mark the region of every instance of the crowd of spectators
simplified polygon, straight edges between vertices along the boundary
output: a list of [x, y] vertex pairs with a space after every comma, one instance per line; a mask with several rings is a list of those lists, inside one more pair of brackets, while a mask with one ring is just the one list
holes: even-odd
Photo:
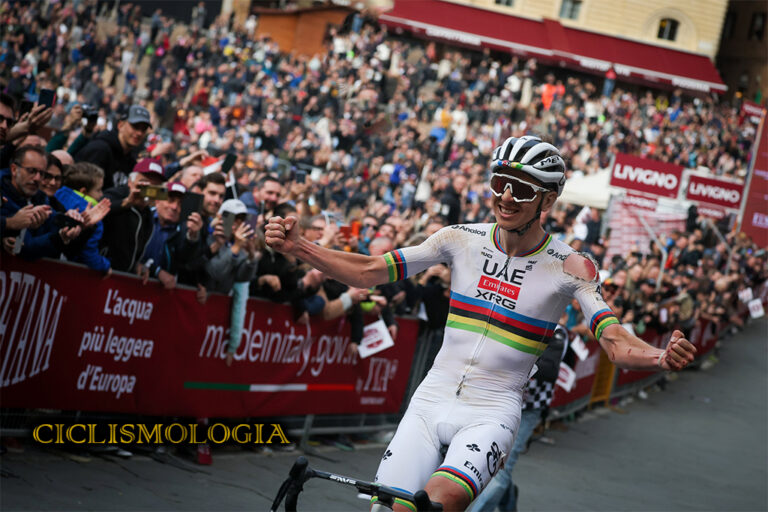
[[[166, 18], [159, 9], [147, 20], [133, 4], [78, 0], [7, 2], [0, 4], [4, 35], [0, 56], [0, 163], [2, 186], [2, 233], [4, 250], [24, 258], [63, 257], [102, 272], [123, 271], [158, 280], [163, 287], [193, 286], [201, 303], [211, 293], [234, 294], [233, 323], [242, 317], [242, 297], [252, 296], [292, 304], [299, 323], [316, 314], [328, 319], [350, 314], [353, 342], [361, 339], [364, 313], [381, 314], [394, 337], [397, 333], [396, 314], [420, 314], [431, 328], [443, 328], [451, 271], [441, 264], [410, 280], [367, 290], [353, 289], [264, 246], [262, 228], [270, 215], [298, 215], [303, 236], [325, 247], [378, 255], [400, 246], [416, 244], [447, 224], [493, 221], [487, 184], [488, 158], [494, 146], [509, 136], [532, 132], [544, 135], [563, 151], [570, 173], [591, 173], [606, 166], [615, 152], [643, 155], [738, 179], [744, 179], [756, 128], [739, 117], [736, 106], [711, 97], [603, 86], [603, 79], [549, 70], [530, 59], [447, 49], [391, 36], [369, 14], [356, 14], [327, 35], [327, 52], [309, 57], [286, 52], [267, 36], [256, 37], [254, 16], [240, 27], [227, 15], [206, 26], [204, 4], [197, 5], [190, 26]], [[685, 232], [670, 234], [667, 261], [655, 245], [606, 261], [604, 255], [608, 240], [599, 211], [561, 203], [542, 218], [548, 231], [594, 257], [602, 267], [604, 294], [619, 318], [640, 334], [646, 329], [689, 328], [698, 316], [737, 325], [738, 290], [766, 281], [766, 253], [739, 233], [728, 233], [728, 248], [693, 211]], [[562, 322], [576, 332], [584, 325], [575, 302]], [[56, 91], [51, 109], [40, 103], [42, 90]], [[237, 348], [239, 331], [234, 328], [229, 351]], [[227, 154], [237, 157], [224, 169]]]

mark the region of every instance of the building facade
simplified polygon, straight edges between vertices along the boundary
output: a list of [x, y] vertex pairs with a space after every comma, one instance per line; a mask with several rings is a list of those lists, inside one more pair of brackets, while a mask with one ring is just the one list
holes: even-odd
[[555, 19], [565, 26], [688, 52], [705, 55], [713, 61], [717, 53], [720, 36], [729, 0], [452, 0], [456, 3], [489, 9], [507, 14], [535, 19]]

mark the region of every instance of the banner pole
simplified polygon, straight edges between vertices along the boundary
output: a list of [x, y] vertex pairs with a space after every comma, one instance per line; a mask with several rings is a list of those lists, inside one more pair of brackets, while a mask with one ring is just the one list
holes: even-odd
[[[766, 109], [762, 108], [761, 117], [751, 151], [750, 160], [750, 164], [748, 168], [747, 177], [737, 219], [736, 232], [737, 233], [741, 232], [743, 225], [743, 218], [748, 199], [756, 162], [758, 149], [765, 125], [766, 113]], [[730, 263], [730, 254], [729, 259], [728, 263]]]

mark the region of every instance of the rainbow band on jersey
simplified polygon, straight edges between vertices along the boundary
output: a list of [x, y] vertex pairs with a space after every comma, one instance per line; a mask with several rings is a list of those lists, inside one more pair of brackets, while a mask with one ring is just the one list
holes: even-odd
[[447, 318], [446, 326], [467, 331], [483, 334], [489, 338], [515, 349], [534, 355], [539, 355], [545, 350], [547, 345], [541, 340], [548, 340], [553, 336], [556, 324], [525, 316], [502, 307], [494, 307], [490, 302], [472, 298], [455, 292], [451, 292], [449, 314]]
[[607, 326], [620, 323], [610, 309], [604, 309], [597, 312], [592, 318], [590, 322], [590, 329], [598, 341], [603, 331]]
[[[398, 498], [394, 498], [394, 503], [398, 504], [405, 507], [414, 512], [418, 512], [415, 504], [409, 501]], [[371, 504], [378, 502], [378, 497], [371, 497]], [[402, 489], [395, 488], [393, 489], [409, 492]]]
[[402, 251], [398, 249], [384, 254], [384, 258], [389, 272], [389, 282], [393, 282], [407, 278], [407, 266]]
[[[546, 233], [542, 239], [535, 247], [524, 253], [517, 255], [517, 257], [521, 257], [532, 256], [540, 253], [548, 246], [552, 239], [550, 234]], [[506, 252], [500, 242], [500, 231], [501, 229], [496, 222], [491, 229], [491, 238], [495, 248], [505, 254]]]
[[468, 494], [471, 502], [473, 501], [479, 492], [474, 482], [470, 476], [463, 472], [451, 466], [442, 466], [431, 476], [439, 476], [444, 477], [460, 485]]

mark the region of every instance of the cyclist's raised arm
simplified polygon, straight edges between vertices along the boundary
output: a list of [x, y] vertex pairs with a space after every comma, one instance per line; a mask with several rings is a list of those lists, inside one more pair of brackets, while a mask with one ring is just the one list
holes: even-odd
[[422, 271], [434, 264], [451, 261], [447, 243], [456, 235], [444, 228], [418, 246], [395, 250], [382, 256], [370, 256], [327, 249], [307, 241], [298, 235], [298, 220], [294, 217], [283, 218], [273, 216], [267, 225], [265, 233], [267, 245], [278, 251], [291, 254], [331, 277], [346, 284], [360, 288], [367, 288], [384, 283], [399, 280]]
[[283, 218], [279, 217], [271, 217], [265, 231], [265, 238], [268, 246], [280, 252], [293, 255], [332, 278], [349, 285], [360, 288], [367, 288], [387, 282], [389, 273], [383, 257], [375, 257], [324, 248], [299, 236], [298, 219], [294, 217]]

